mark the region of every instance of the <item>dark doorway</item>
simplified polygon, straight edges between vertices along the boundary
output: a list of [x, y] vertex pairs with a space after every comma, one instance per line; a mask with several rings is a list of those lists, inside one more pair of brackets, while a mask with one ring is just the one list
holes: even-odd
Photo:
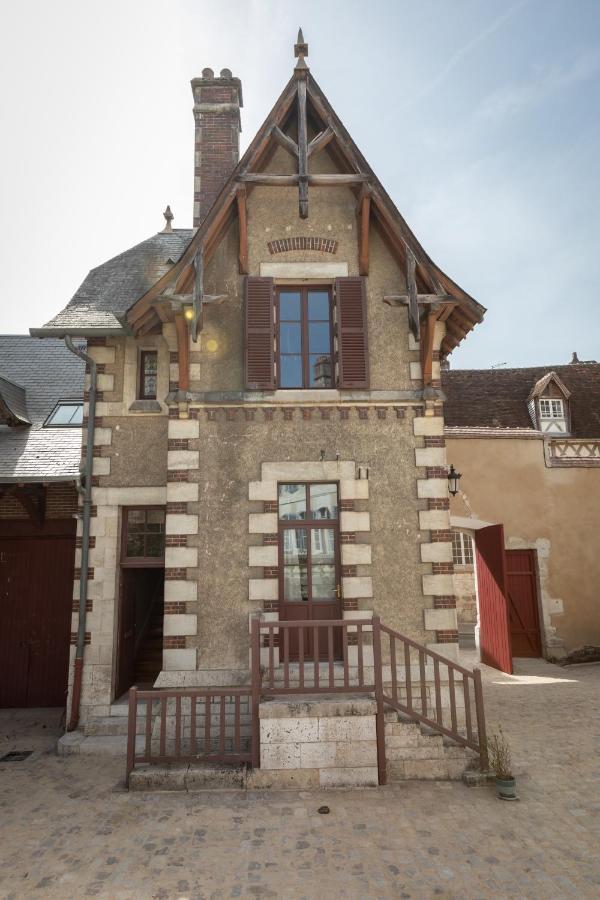
[[153, 685], [162, 667], [164, 599], [164, 569], [156, 567], [148, 568], [136, 568], [122, 568], [121, 575], [117, 684], [116, 696], [121, 696], [134, 684], [140, 686]]
[[541, 657], [542, 653], [537, 596], [537, 581], [534, 550], [526, 549], [522, 550], [507, 550], [506, 554], [510, 631], [511, 635], [512, 653], [513, 657]]

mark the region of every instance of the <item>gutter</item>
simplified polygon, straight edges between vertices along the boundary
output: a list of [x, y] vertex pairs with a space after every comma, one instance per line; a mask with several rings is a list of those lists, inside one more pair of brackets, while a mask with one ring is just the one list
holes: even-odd
[[83, 496], [82, 541], [82, 552], [80, 572], [79, 615], [74, 672], [73, 690], [70, 717], [66, 731], [73, 731], [78, 727], [82, 682], [82, 677], [84, 657], [88, 588], [90, 523], [92, 484], [93, 453], [95, 422], [97, 371], [96, 362], [86, 353], [74, 345], [71, 335], [65, 334], [64, 338], [65, 344], [70, 351], [84, 361], [90, 367], [90, 378], [87, 433], [86, 444], [86, 455], [83, 473], [83, 487], [77, 487]]
[[69, 327], [67, 331], [58, 326], [52, 327], [29, 328], [29, 332], [31, 336], [41, 338], [49, 337], [58, 339], [64, 338], [66, 343], [66, 338], [73, 336], [87, 338], [97, 336], [121, 336], [131, 334], [131, 330], [126, 328], [117, 326], [113, 327], [101, 327], [97, 328], [81, 327]]

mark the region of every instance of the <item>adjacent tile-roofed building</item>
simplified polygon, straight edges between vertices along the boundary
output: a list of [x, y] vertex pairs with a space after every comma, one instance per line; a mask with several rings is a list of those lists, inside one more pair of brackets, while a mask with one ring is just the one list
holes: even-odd
[[66, 307], [40, 329], [32, 329], [32, 334], [50, 334], [54, 331], [58, 335], [122, 330], [122, 319], [129, 308], [178, 261], [194, 233], [194, 229], [176, 229], [171, 232], [160, 232], [91, 270]]
[[554, 366], [526, 368], [442, 371], [442, 386], [447, 399], [445, 406], [445, 421], [448, 428], [525, 429], [536, 432], [528, 408], [528, 400], [536, 383], [550, 372], [554, 372], [570, 393], [571, 421], [571, 436], [581, 438], [600, 438], [600, 363], [584, 363]]
[[78, 475], [81, 452], [81, 427], [44, 427], [44, 422], [60, 400], [83, 400], [84, 363], [68, 350], [61, 340], [45, 340], [19, 335], [0, 335], [0, 392], [14, 413], [16, 404], [31, 424], [4, 424], [8, 418], [2, 415], [0, 427], [0, 482], [62, 481], [74, 479]]

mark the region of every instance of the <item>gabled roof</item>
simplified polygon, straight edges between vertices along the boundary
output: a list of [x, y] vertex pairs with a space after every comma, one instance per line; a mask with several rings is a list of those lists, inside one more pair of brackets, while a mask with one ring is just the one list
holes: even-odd
[[160, 232], [91, 270], [66, 307], [40, 329], [31, 329], [31, 335], [57, 335], [122, 331], [127, 310], [159, 279], [177, 262], [193, 234], [193, 229], [176, 229], [171, 232]]
[[28, 415], [26, 401], [26, 392], [23, 386], [0, 374], [0, 423], [16, 426], [23, 425], [31, 425]]
[[4, 424], [0, 425], [0, 482], [13, 482], [71, 480], [78, 475], [81, 453], [82, 427], [42, 427], [59, 400], [83, 400], [84, 363], [67, 349], [61, 340], [42, 340], [28, 336], [16, 335], [0, 335], [0, 365], [2, 372], [2, 381], [18, 385], [26, 397], [29, 426], [14, 427]]
[[445, 411], [445, 424], [450, 428], [524, 429], [536, 434], [528, 410], [528, 403], [533, 386], [553, 373], [557, 376], [570, 394], [571, 427], [570, 436], [578, 438], [600, 438], [600, 363], [527, 368], [442, 371], [442, 388], [446, 396]]
[[552, 382], [556, 385], [566, 399], [569, 399], [570, 393], [555, 371], [551, 371], [537, 381], [533, 386], [528, 399], [531, 400], [541, 396], [549, 384]]

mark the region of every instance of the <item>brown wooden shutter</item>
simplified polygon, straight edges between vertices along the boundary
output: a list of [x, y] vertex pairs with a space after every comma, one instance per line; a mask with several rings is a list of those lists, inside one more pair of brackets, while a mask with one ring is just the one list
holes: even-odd
[[246, 277], [246, 388], [253, 390], [275, 390], [274, 329], [274, 313], [273, 278]]
[[365, 279], [361, 277], [337, 278], [335, 283], [336, 299], [339, 382], [339, 388], [369, 388], [367, 321]]

